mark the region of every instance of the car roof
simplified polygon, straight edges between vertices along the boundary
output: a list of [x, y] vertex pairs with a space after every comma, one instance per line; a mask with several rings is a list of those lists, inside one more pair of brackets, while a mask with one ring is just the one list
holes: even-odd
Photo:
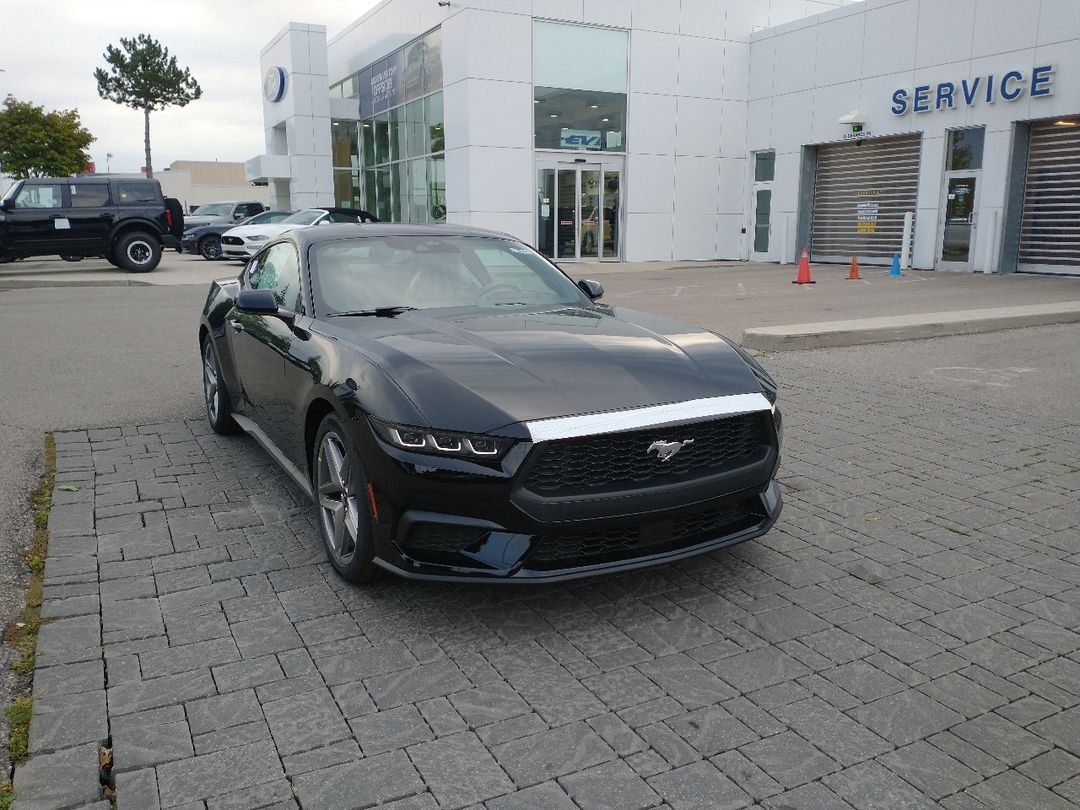
[[504, 233], [475, 227], [444, 224], [428, 225], [397, 223], [335, 223], [316, 227], [297, 229], [289, 232], [284, 236], [303, 248], [318, 243], [351, 238], [363, 238], [397, 236], [438, 236], [449, 237], [462, 236], [498, 238], [518, 241], [516, 238]]

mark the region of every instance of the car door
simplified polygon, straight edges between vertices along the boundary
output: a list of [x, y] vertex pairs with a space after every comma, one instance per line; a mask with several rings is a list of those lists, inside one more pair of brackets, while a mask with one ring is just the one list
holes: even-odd
[[116, 208], [111, 198], [108, 182], [89, 183], [71, 184], [69, 188], [70, 204], [66, 211], [70, 224], [70, 234], [69, 249], [76, 253], [100, 251], [107, 245], [108, 234], [116, 218]]
[[245, 288], [272, 290], [282, 315], [271, 315], [241, 312], [234, 308], [226, 318], [228, 325], [226, 329], [235, 366], [245, 404], [245, 413], [281, 448], [294, 427], [295, 417], [291, 396], [285, 385], [285, 364], [295, 338], [290, 319], [301, 306], [299, 266], [295, 248], [289, 241], [268, 246], [249, 265], [242, 282]]
[[64, 253], [71, 222], [65, 217], [64, 184], [60, 182], [25, 183], [9, 202], [5, 213], [5, 243], [13, 252], [40, 255], [48, 253]]

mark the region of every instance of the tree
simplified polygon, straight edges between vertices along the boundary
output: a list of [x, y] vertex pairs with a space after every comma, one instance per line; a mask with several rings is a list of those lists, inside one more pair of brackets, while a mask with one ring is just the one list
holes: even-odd
[[99, 96], [119, 104], [142, 110], [144, 115], [144, 144], [147, 177], [153, 178], [150, 141], [150, 112], [172, 106], [184, 106], [202, 96], [202, 89], [187, 68], [181, 68], [167, 49], [149, 35], [141, 34], [134, 38], [120, 38], [121, 49], [109, 44], [103, 56], [109, 69], [97, 68], [94, 73]]
[[91, 159], [86, 149], [96, 138], [83, 127], [77, 110], [45, 111], [43, 107], [20, 101], [8, 94], [0, 114], [0, 165], [4, 171], [19, 179], [34, 176], [66, 176], [85, 170]]

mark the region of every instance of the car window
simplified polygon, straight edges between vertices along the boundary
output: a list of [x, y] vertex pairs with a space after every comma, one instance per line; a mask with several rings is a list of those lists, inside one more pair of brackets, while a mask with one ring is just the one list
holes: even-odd
[[212, 203], [199, 206], [195, 211], [195, 215], [200, 216], [226, 216], [230, 213], [231, 207], [229, 203]]
[[312, 247], [312, 270], [316, 311], [319, 316], [340, 312], [402, 306], [420, 309], [454, 308], [503, 309], [512, 307], [586, 305], [590, 302], [574, 283], [532, 250], [511, 240], [487, 237], [443, 236], [379, 236], [324, 241]]
[[285, 218], [282, 222], [290, 224], [307, 225], [313, 224], [327, 213], [323, 210], [317, 209], [309, 209], [300, 211], [294, 213]]
[[63, 207], [63, 193], [61, 184], [36, 184], [32, 185], [25, 185], [18, 193], [14, 200], [14, 207], [20, 209], [50, 209]]
[[334, 222], [341, 223], [355, 223], [359, 221], [358, 215], [337, 212], [333, 212], [329, 215], [329, 219]]
[[244, 204], [239, 207], [238, 211], [245, 217], [253, 216], [263, 211], [261, 204]]
[[302, 305], [299, 267], [296, 251], [290, 243], [279, 243], [268, 248], [260, 257], [257, 263], [249, 273], [249, 284], [254, 289], [267, 289], [272, 291], [279, 307], [297, 312], [302, 312]]
[[115, 181], [115, 189], [117, 202], [122, 205], [130, 205], [155, 203], [159, 200], [156, 187], [152, 183], [139, 181]]
[[107, 185], [103, 183], [87, 184], [72, 185], [70, 190], [72, 207], [81, 208], [103, 207], [109, 205], [109, 190]]

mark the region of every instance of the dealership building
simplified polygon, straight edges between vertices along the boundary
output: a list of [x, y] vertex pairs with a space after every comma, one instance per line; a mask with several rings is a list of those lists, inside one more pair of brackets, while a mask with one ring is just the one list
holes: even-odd
[[527, 0], [386, 0], [328, 41], [323, 25], [291, 23], [261, 51], [266, 151], [245, 164], [248, 180], [267, 183], [276, 209], [336, 204], [365, 208], [385, 221], [466, 223], [511, 233], [560, 261], [734, 260], [792, 261], [806, 245], [816, 260], [887, 264], [898, 254], [905, 265], [923, 269], [1080, 274], [1080, 14], [1073, 0]]

